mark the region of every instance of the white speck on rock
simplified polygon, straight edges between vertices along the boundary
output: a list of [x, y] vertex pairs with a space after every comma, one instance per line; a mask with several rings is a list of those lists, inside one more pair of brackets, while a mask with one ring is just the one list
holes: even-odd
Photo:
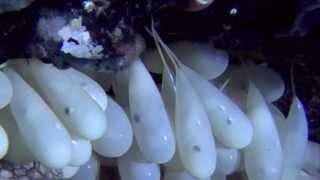
[[89, 59], [96, 58], [100, 58], [104, 55], [102, 53], [103, 49], [104, 48], [100, 45], [95, 44], [92, 40], [90, 34], [87, 30], [85, 26], [82, 26], [82, 18], [80, 17], [78, 18], [72, 19], [70, 23], [59, 30], [58, 34], [63, 40], [63, 44], [60, 50], [67, 54], [70, 54], [75, 57], [80, 58], [85, 58]]

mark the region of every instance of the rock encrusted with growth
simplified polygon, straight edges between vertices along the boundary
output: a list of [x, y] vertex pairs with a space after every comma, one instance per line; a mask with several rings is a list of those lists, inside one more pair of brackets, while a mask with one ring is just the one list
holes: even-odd
[[14, 165], [10, 163], [5, 161], [1, 161], [0, 164], [0, 179], [3, 180], [18, 180], [16, 179], [23, 180], [42, 180], [44, 179], [49, 180], [58, 179], [62, 179], [63, 175], [61, 170], [51, 169], [48, 168], [42, 165], [38, 162], [32, 162], [20, 165]]

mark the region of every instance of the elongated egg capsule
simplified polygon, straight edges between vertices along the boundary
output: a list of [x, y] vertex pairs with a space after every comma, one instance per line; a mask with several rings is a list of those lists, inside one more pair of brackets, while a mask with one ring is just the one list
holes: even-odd
[[4, 159], [11, 162], [18, 164], [20, 164], [30, 162], [34, 160], [34, 158], [30, 151], [26, 145], [22, 136], [18, 129], [17, 125], [10, 111], [9, 107], [3, 108], [5, 109], [0, 110], [0, 123], [6, 131], [9, 139], [10, 139], [9, 148], [9, 150]]
[[213, 79], [221, 75], [226, 69], [229, 63], [229, 58], [226, 52], [221, 50], [215, 49], [208, 44], [191, 42], [185, 41], [180, 42], [176, 43], [171, 46], [173, 51], [182, 62], [184, 64], [192, 69], [198, 73], [203, 77], [208, 80]]
[[235, 172], [240, 166], [240, 162], [241, 158], [240, 155], [240, 151], [236, 149], [232, 149], [224, 147], [224, 146], [218, 143], [217, 146], [217, 167], [215, 173], [217, 173], [225, 175], [229, 175]]
[[0, 125], [0, 159], [1, 159], [7, 154], [9, 146], [9, 141], [8, 136], [4, 128]]
[[283, 166], [282, 180], [290, 180], [295, 179], [298, 175], [300, 171], [303, 166], [305, 152], [308, 141], [308, 128], [306, 116], [303, 106], [299, 99], [296, 97], [294, 97], [290, 109], [289, 114], [285, 122], [285, 129], [279, 129], [285, 133], [283, 133], [284, 137], [282, 138], [283, 154], [284, 159]]
[[79, 167], [77, 166], [67, 166], [62, 168], [63, 179], [69, 179], [75, 175], [79, 169]]
[[169, 161], [173, 157], [175, 150], [175, 141], [169, 118], [167, 113], [159, 91], [156, 86], [151, 76], [143, 64], [140, 60], [136, 60], [130, 65], [129, 72], [129, 98], [131, 119], [135, 137], [140, 148], [147, 160], [157, 163], [164, 163]]
[[71, 179], [72, 180], [97, 180], [99, 176], [99, 172], [100, 164], [96, 156], [93, 154], [89, 160], [89, 161], [85, 162], [87, 163], [81, 166], [80, 167], [77, 172]]
[[244, 112], [225, 95], [211, 83], [203, 78], [198, 74], [196, 72], [185, 66], [182, 66], [183, 70], [190, 81], [197, 94], [200, 98], [208, 115], [210, 121], [212, 126], [213, 132], [216, 138], [223, 144], [228, 147], [240, 149], [248, 145], [251, 141], [253, 132], [251, 124]]
[[[217, 77], [223, 73], [226, 69], [229, 62], [228, 54], [226, 52], [212, 48], [210, 45], [186, 41], [179, 41], [181, 42], [174, 43], [169, 46], [172, 50], [182, 62], [184, 64], [203, 76], [204, 78], [209, 80]], [[155, 49], [152, 51], [147, 51], [143, 58], [146, 65], [151, 72], [157, 73], [161, 74], [163, 71], [163, 67], [162, 62], [158, 53]]]
[[254, 85], [255, 84], [250, 83], [247, 103], [248, 117], [252, 121], [254, 132], [252, 141], [244, 150], [245, 169], [250, 180], [251, 179], [268, 180], [272, 179], [276, 180], [281, 178], [282, 162], [283, 157], [282, 152], [279, 136], [272, 116], [270, 111], [262, 95], [259, 91]]
[[[175, 95], [176, 91], [175, 82], [173, 75], [170, 71], [168, 67], [169, 66], [164, 66], [162, 75], [162, 79], [161, 94], [168, 113], [173, 130], [175, 130], [175, 103], [176, 98]], [[167, 170], [172, 171], [184, 171], [184, 168], [182, 164], [180, 159], [179, 152], [175, 150], [175, 153], [172, 159], [168, 162], [164, 164]]]
[[12, 86], [9, 80], [6, 76], [1, 70], [0, 72], [0, 87], [1, 85], [0, 92], [0, 109], [1, 109], [7, 105], [10, 101], [13, 95], [13, 91]]
[[72, 68], [70, 68], [64, 71], [69, 78], [80, 86], [81, 88], [85, 90], [88, 95], [93, 99], [94, 99], [96, 103], [100, 106], [102, 110], [106, 110], [108, 103], [108, 99], [104, 89], [95, 81], [85, 74], [79, 71]]
[[174, 120], [175, 104], [175, 95], [176, 91], [174, 79], [172, 75], [169, 71], [169, 69], [165, 67], [163, 70], [162, 77], [162, 81], [161, 94], [165, 105], [169, 116], [172, 122]]
[[126, 154], [122, 156], [117, 160], [119, 172], [121, 179], [122, 180], [160, 180], [160, 169], [158, 165], [154, 163], [148, 162], [144, 159], [143, 158], [142, 154], [138, 150], [136, 145], [135, 145], [131, 147], [131, 148]]
[[94, 140], [100, 138], [106, 130], [107, 126], [107, 122], [105, 118], [103, 110], [99, 106], [90, 96], [73, 81], [67, 76], [59, 70], [54, 67], [54, 66], [35, 61], [30, 61], [29, 67], [25, 67], [26, 71], [29, 73], [36, 88], [52, 109], [61, 119], [68, 129], [80, 137], [90, 140]]
[[283, 146], [284, 138], [285, 138], [286, 128], [286, 119], [284, 115], [279, 109], [279, 108], [272, 104], [269, 104], [269, 108], [275, 122], [276, 128], [277, 126], [278, 133], [280, 138], [281, 146]]
[[112, 72], [99, 72], [87, 69], [75, 69], [77, 70], [88, 76], [95, 81], [106, 91], [108, 91], [113, 83], [114, 77]]
[[90, 158], [92, 154], [92, 146], [90, 142], [90, 141], [78, 137], [74, 135], [72, 135], [72, 154], [71, 159], [69, 165], [74, 166], [80, 166], [85, 164]]
[[216, 153], [215, 144], [209, 120], [202, 104], [198, 96], [180, 68], [176, 70], [176, 99], [175, 128], [176, 132], [177, 146], [181, 161], [183, 165], [190, 174], [198, 178], [206, 178], [210, 177], [213, 173], [215, 169], [216, 165]]
[[279, 73], [275, 72], [275, 71], [265, 66], [248, 63], [250, 64], [245, 64], [239, 67], [235, 66], [229, 66], [225, 73], [220, 76], [216, 81], [220, 84], [228, 79], [230, 79], [229, 83], [224, 90], [225, 93], [244, 110], [246, 109], [246, 98], [248, 93], [248, 89], [249, 81], [252, 81], [263, 95], [267, 102], [273, 102], [277, 100], [284, 94], [285, 88], [284, 82]]
[[133, 139], [133, 135], [132, 128], [126, 113], [112, 98], [108, 99], [109, 104], [107, 109], [105, 112], [106, 117], [108, 117], [109, 125], [109, 130], [105, 132], [103, 136], [97, 140], [93, 141], [93, 147], [96, 152], [101, 155], [107, 157], [117, 157], [121, 156], [128, 151], [132, 143]]
[[128, 107], [129, 105], [129, 72], [128, 68], [119, 71], [115, 73], [114, 78], [114, 80], [112, 84], [112, 88], [115, 94], [115, 100], [123, 107]]
[[56, 116], [50, 109], [48, 106], [34, 90], [13, 70], [8, 68], [5, 71], [13, 86], [14, 95], [10, 104], [10, 109], [18, 126], [18, 128], [25, 142], [29, 149], [35, 157], [38, 160], [47, 166], [53, 168], [60, 168], [66, 166], [69, 162], [71, 158], [71, 138], [67, 131]]
[[247, 69], [249, 75], [249, 79], [253, 81], [256, 86], [257, 87], [268, 102], [273, 102], [277, 100], [284, 94], [285, 88], [284, 82], [279, 73], [278, 73], [271, 69], [261, 65], [257, 65], [249, 64], [247, 68], [244, 69]]
[[230, 66], [225, 72], [214, 81], [214, 85], [220, 85], [225, 82], [228, 81], [227, 85], [223, 88], [222, 92], [228, 96], [243, 112], [246, 112], [246, 103], [248, 91], [248, 79], [245, 74], [242, 70], [241, 67]]

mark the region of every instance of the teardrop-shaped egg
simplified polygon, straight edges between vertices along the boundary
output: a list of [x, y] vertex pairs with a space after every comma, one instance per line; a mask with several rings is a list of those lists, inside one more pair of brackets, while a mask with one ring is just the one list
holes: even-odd
[[[185, 41], [182, 41], [169, 45], [169, 47], [183, 63], [198, 73], [203, 77], [208, 80], [213, 79], [217, 77], [223, 73], [226, 69], [228, 65], [229, 61], [228, 54], [223, 51], [215, 49], [208, 44], [204, 44], [193, 42]], [[162, 73], [163, 67], [161, 59], [157, 51], [153, 50], [154, 51], [147, 51], [144, 56], [144, 61], [151, 72], [158, 73]]]
[[7, 105], [10, 101], [12, 99], [13, 91], [12, 86], [9, 80], [1, 70], [0, 73], [0, 87], [1, 85], [0, 92], [0, 109], [1, 109]]
[[140, 149], [147, 160], [157, 163], [163, 163], [168, 162], [172, 158], [175, 151], [175, 141], [169, 118], [162, 100], [160, 93], [151, 76], [143, 64], [140, 60], [136, 60], [130, 65], [129, 72], [129, 98], [131, 118], [134, 134]]
[[131, 125], [127, 116], [123, 109], [111, 98], [108, 99], [109, 104], [107, 109], [105, 112], [106, 117], [108, 117], [109, 127], [108, 131], [106, 131], [102, 137], [97, 140], [93, 141], [93, 147], [96, 152], [101, 155], [107, 157], [117, 157], [121, 156], [126, 152], [127, 152], [130, 147], [132, 143], [133, 138], [133, 134]]
[[307, 146], [304, 157], [304, 164], [303, 169], [308, 172], [312, 175], [318, 177], [320, 177], [320, 144], [315, 142], [309, 141], [307, 145]]
[[80, 85], [80, 87], [84, 89], [87, 94], [103, 109], [101, 110], [106, 110], [108, 103], [108, 99], [106, 94], [103, 88], [95, 81], [85, 74], [79, 71], [72, 68], [69, 68], [69, 69], [62, 71], [65, 72], [68, 77], [73, 81], [79, 85]]
[[95, 81], [106, 91], [108, 91], [110, 88], [112, 84], [114, 79], [113, 72], [98, 72], [93, 70], [85, 69], [76, 69], [85, 74]]
[[1, 110], [0, 111], [0, 123], [6, 131], [9, 139], [10, 139], [9, 148], [9, 149], [4, 159], [13, 163], [20, 164], [30, 162], [34, 160], [33, 156], [26, 145], [23, 138], [22, 138], [21, 134], [18, 129], [17, 125], [14, 118], [13, 117], [8, 106], [7, 107]]
[[280, 129], [280, 131], [284, 131], [284, 135], [282, 144], [283, 152], [283, 159], [284, 157], [283, 167], [282, 180], [290, 180], [295, 179], [298, 175], [300, 171], [303, 166], [304, 158], [304, 153], [305, 153], [308, 140], [308, 128], [306, 116], [303, 105], [297, 97], [294, 97], [290, 109], [289, 114], [285, 123], [286, 126], [285, 129]]
[[273, 118], [269, 109], [262, 95], [259, 91], [254, 84], [250, 83], [249, 88], [247, 104], [248, 116], [251, 121], [253, 125], [254, 132], [252, 142], [244, 149], [244, 153], [245, 167], [249, 179], [270, 180], [270, 179], [277, 180], [281, 178], [282, 166], [282, 151], [281, 147], [280, 140]]
[[284, 139], [286, 131], [286, 119], [284, 115], [280, 110], [279, 108], [272, 104], [268, 104], [270, 105], [268, 106], [275, 122], [276, 127], [280, 138], [281, 146], [283, 146]]
[[[162, 81], [161, 94], [168, 113], [173, 130], [175, 130], [174, 126], [175, 112], [175, 96], [176, 90], [174, 78], [170, 71], [167, 67], [164, 67], [162, 75]], [[168, 162], [163, 165], [167, 168], [165, 169], [176, 171], [180, 171], [184, 170], [184, 168], [181, 162], [178, 151], [176, 151], [172, 159]]]
[[68, 129], [80, 137], [90, 140], [94, 140], [100, 138], [106, 130], [107, 124], [104, 113], [97, 103], [81, 88], [74, 81], [52, 65], [46, 64], [34, 60], [29, 63], [29, 66], [23, 68], [32, 77], [30, 81], [40, 94], [46, 101], [52, 109], [60, 118]]
[[198, 96], [188, 80], [180, 69], [176, 69], [176, 99], [175, 128], [176, 132], [177, 146], [181, 161], [184, 166], [189, 173], [194, 176], [198, 178], [206, 178], [210, 177], [213, 173], [215, 169], [216, 163], [216, 155], [215, 144], [211, 129], [210, 123], [208, 117], [200, 100]]
[[284, 82], [279, 73], [276, 72], [271, 69], [261, 65], [257, 65], [249, 64], [247, 67], [248, 75], [249, 73], [249, 78], [256, 86], [257, 87], [268, 102], [273, 102], [277, 100], [284, 94], [285, 88]]
[[10, 104], [10, 109], [18, 126], [19, 131], [29, 149], [35, 157], [38, 160], [45, 165], [52, 168], [60, 168], [66, 166], [71, 158], [71, 138], [67, 131], [56, 116], [42, 99], [14, 70], [7, 68], [9, 69], [5, 69], [5, 73], [12, 83], [14, 95]]
[[248, 91], [248, 79], [243, 71], [241, 67], [231, 66], [221, 75], [221, 76], [214, 80], [214, 84], [221, 86], [223, 85], [223, 83], [227, 82], [226, 86], [223, 88], [222, 92], [228, 96], [243, 112], [246, 112], [246, 103]]
[[236, 149], [233, 149], [227, 148], [222, 145], [218, 143], [217, 144], [217, 167], [215, 173], [224, 174], [222, 175], [227, 175], [231, 174], [237, 170], [240, 166], [240, 162], [241, 158], [240, 155], [240, 151]]
[[221, 75], [225, 71], [227, 67], [229, 62], [229, 58], [226, 52], [221, 50], [215, 49], [208, 44], [192, 42], [185, 41], [181, 41], [172, 45], [172, 50], [176, 55], [182, 62], [184, 64], [192, 69], [208, 80], [213, 79]]
[[223, 75], [218, 78], [217, 82], [220, 83], [230, 79], [227, 86], [223, 91], [244, 110], [246, 105], [246, 99], [248, 91], [249, 80], [253, 82], [265, 98], [267, 102], [273, 102], [277, 100], [284, 94], [285, 88], [284, 81], [278, 73], [271, 69], [265, 66], [248, 63], [250, 64], [245, 64], [239, 67], [235, 66], [228, 67], [227, 71]]
[[8, 136], [4, 128], [0, 125], [0, 159], [1, 159], [7, 154], [9, 146], [9, 141]]
[[72, 135], [72, 154], [71, 159], [69, 165], [74, 166], [80, 166], [86, 163], [90, 158], [92, 154], [92, 146], [90, 142], [90, 141], [78, 137], [74, 135]]
[[129, 105], [129, 72], [128, 68], [115, 72], [114, 80], [112, 84], [112, 88], [115, 94], [115, 100], [123, 107], [128, 107]]
[[76, 174], [70, 179], [72, 180], [97, 180], [99, 176], [99, 171], [100, 165], [98, 160], [96, 156], [93, 154], [90, 159], [87, 163], [81, 166], [80, 167]]
[[145, 158], [144, 160], [140, 151], [138, 150], [136, 145], [133, 145], [129, 151], [124, 155], [119, 158], [118, 159], [118, 168], [121, 179], [122, 180], [160, 180], [160, 169], [158, 165], [158, 164], [153, 163], [149, 162], [146, 162]]
[[162, 77], [162, 82], [161, 93], [166, 109], [171, 120], [172, 122], [174, 118], [175, 106], [175, 95], [176, 91], [174, 79], [172, 75], [167, 67], [166, 66], [163, 70]]
[[67, 166], [65, 167], [64, 167], [60, 170], [62, 170], [63, 178], [64, 179], [69, 179], [75, 175], [79, 169], [79, 167], [77, 166]]
[[183, 70], [190, 81], [197, 94], [200, 98], [208, 115], [210, 121], [212, 126], [213, 132], [216, 138], [223, 144], [228, 147], [232, 148], [236, 148], [240, 149], [248, 145], [251, 141], [253, 132], [251, 124], [247, 117], [241, 110], [238, 106], [233, 103], [233, 102], [211, 83], [203, 78], [198, 74], [186, 66], [182, 66]]

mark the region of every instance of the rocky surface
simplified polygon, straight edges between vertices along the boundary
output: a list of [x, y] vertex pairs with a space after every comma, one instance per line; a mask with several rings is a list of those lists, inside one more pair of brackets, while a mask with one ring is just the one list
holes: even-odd
[[0, 179], [3, 180], [48, 180], [61, 179], [62, 177], [62, 171], [60, 170], [49, 169], [42, 165], [38, 162], [32, 162], [21, 165], [14, 165], [8, 162], [2, 160], [1, 162], [0, 160]]

